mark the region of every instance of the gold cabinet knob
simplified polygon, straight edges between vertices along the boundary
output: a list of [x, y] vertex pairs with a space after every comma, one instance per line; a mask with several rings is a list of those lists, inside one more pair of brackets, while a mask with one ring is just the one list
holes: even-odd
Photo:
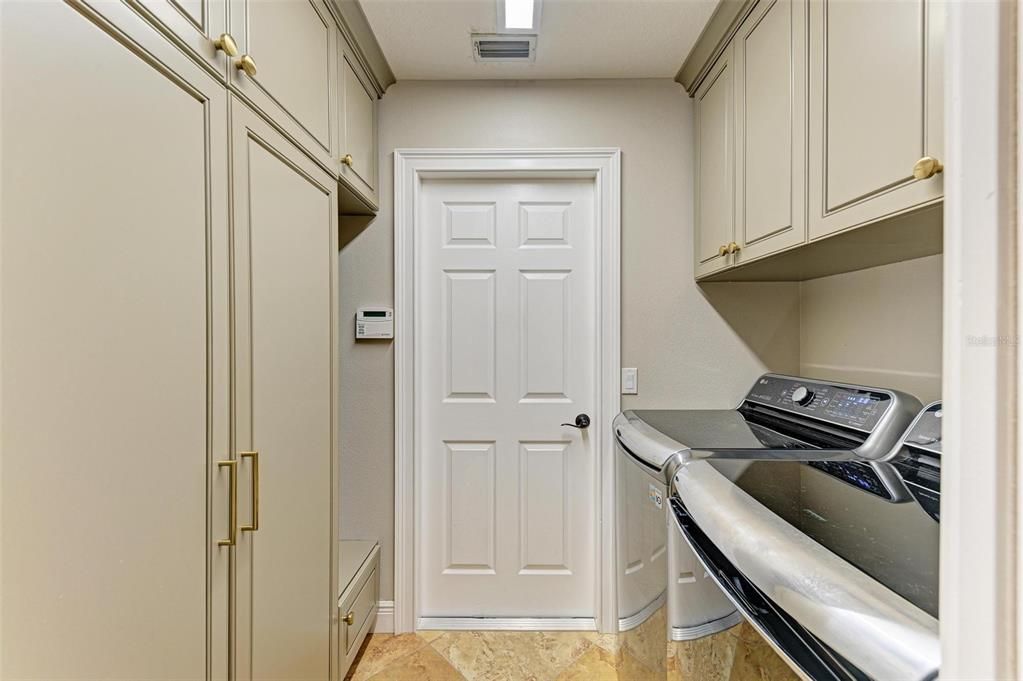
[[913, 168], [913, 174], [914, 178], [920, 180], [930, 178], [937, 174], [942, 172], [944, 168], [941, 162], [933, 157], [925, 156], [917, 161]]
[[351, 167], [353, 166], [354, 160], [351, 154], [346, 154], [340, 161], [345, 165]]
[[250, 77], [255, 77], [257, 72], [256, 64], [250, 55], [246, 54], [240, 57], [235, 63], [236, 68], [245, 72]]
[[223, 33], [213, 43], [215, 48], [224, 52], [230, 57], [234, 57], [238, 55], [238, 51], [237, 44], [229, 33]]
[[727, 248], [727, 252], [731, 254], [738, 252], [742, 248], [737, 243], [733, 241], [728, 244]]
[[350, 626], [354, 624], [355, 618], [355, 614], [353, 610], [343, 617], [343, 621], [346, 625]]
[[728, 252], [728, 247], [725, 245], [721, 245], [718, 250], [719, 257], [721, 257], [725, 256]]

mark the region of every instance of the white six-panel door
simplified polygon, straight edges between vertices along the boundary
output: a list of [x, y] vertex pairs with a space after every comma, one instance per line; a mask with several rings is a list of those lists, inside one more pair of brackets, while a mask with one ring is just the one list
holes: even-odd
[[418, 520], [417, 541], [418, 616], [427, 618], [450, 617], [593, 618], [595, 614], [595, 536], [598, 514], [594, 490], [595, 453], [590, 432], [560, 425], [595, 409], [596, 279], [595, 191], [593, 179], [503, 180], [424, 180], [416, 217], [416, 436]]

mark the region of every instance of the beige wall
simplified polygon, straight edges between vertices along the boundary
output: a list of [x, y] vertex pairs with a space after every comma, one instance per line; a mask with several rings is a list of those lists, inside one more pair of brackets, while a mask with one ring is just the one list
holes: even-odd
[[639, 367], [640, 395], [623, 398], [625, 407], [728, 407], [736, 404], [752, 380], [766, 369], [791, 372], [799, 370], [798, 284], [719, 284], [701, 289], [694, 283], [692, 267], [692, 105], [679, 86], [668, 79], [619, 81], [401, 82], [390, 88], [380, 104], [380, 214], [373, 220], [343, 219], [341, 260], [342, 378], [342, 534], [347, 538], [376, 538], [382, 545], [382, 600], [393, 597], [393, 355], [391, 342], [353, 342], [353, 318], [358, 305], [393, 303], [392, 150], [401, 147], [618, 147], [622, 149], [622, 366]]
[[926, 403], [940, 398], [941, 380], [942, 279], [942, 256], [938, 255], [804, 282], [800, 286], [800, 373], [809, 376], [899, 389], [913, 394]]
[[622, 397], [625, 408], [734, 406], [757, 374], [769, 370], [893, 387], [909, 391], [925, 401], [937, 398], [940, 387], [941, 257], [937, 256], [799, 283], [718, 283], [696, 286], [692, 269], [692, 104], [678, 85], [666, 80], [520, 82], [402, 82], [391, 87], [381, 103], [381, 209], [376, 219], [343, 218], [341, 239], [342, 399], [342, 534], [347, 538], [377, 538], [382, 544], [382, 600], [393, 595], [393, 358], [391, 342], [354, 342], [353, 319], [358, 305], [393, 303], [393, 149], [415, 147], [554, 147], [609, 146], [622, 148], [622, 364], [640, 369], [640, 395]]

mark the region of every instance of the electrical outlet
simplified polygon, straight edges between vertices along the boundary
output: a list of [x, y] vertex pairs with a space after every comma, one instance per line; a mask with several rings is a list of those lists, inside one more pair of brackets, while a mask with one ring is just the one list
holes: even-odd
[[621, 394], [638, 394], [638, 368], [622, 368], [621, 373]]

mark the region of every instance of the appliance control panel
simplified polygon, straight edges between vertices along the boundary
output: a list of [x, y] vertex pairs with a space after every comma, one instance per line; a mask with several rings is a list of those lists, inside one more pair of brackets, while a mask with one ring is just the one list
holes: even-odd
[[943, 411], [941, 402], [935, 402], [927, 407], [917, 418], [910, 428], [903, 441], [908, 445], [940, 455], [942, 451], [942, 423]]
[[766, 375], [757, 380], [746, 396], [747, 401], [772, 407], [823, 420], [862, 431], [873, 432], [891, 405], [894, 397], [889, 393], [865, 387], [831, 384], [790, 377]]

